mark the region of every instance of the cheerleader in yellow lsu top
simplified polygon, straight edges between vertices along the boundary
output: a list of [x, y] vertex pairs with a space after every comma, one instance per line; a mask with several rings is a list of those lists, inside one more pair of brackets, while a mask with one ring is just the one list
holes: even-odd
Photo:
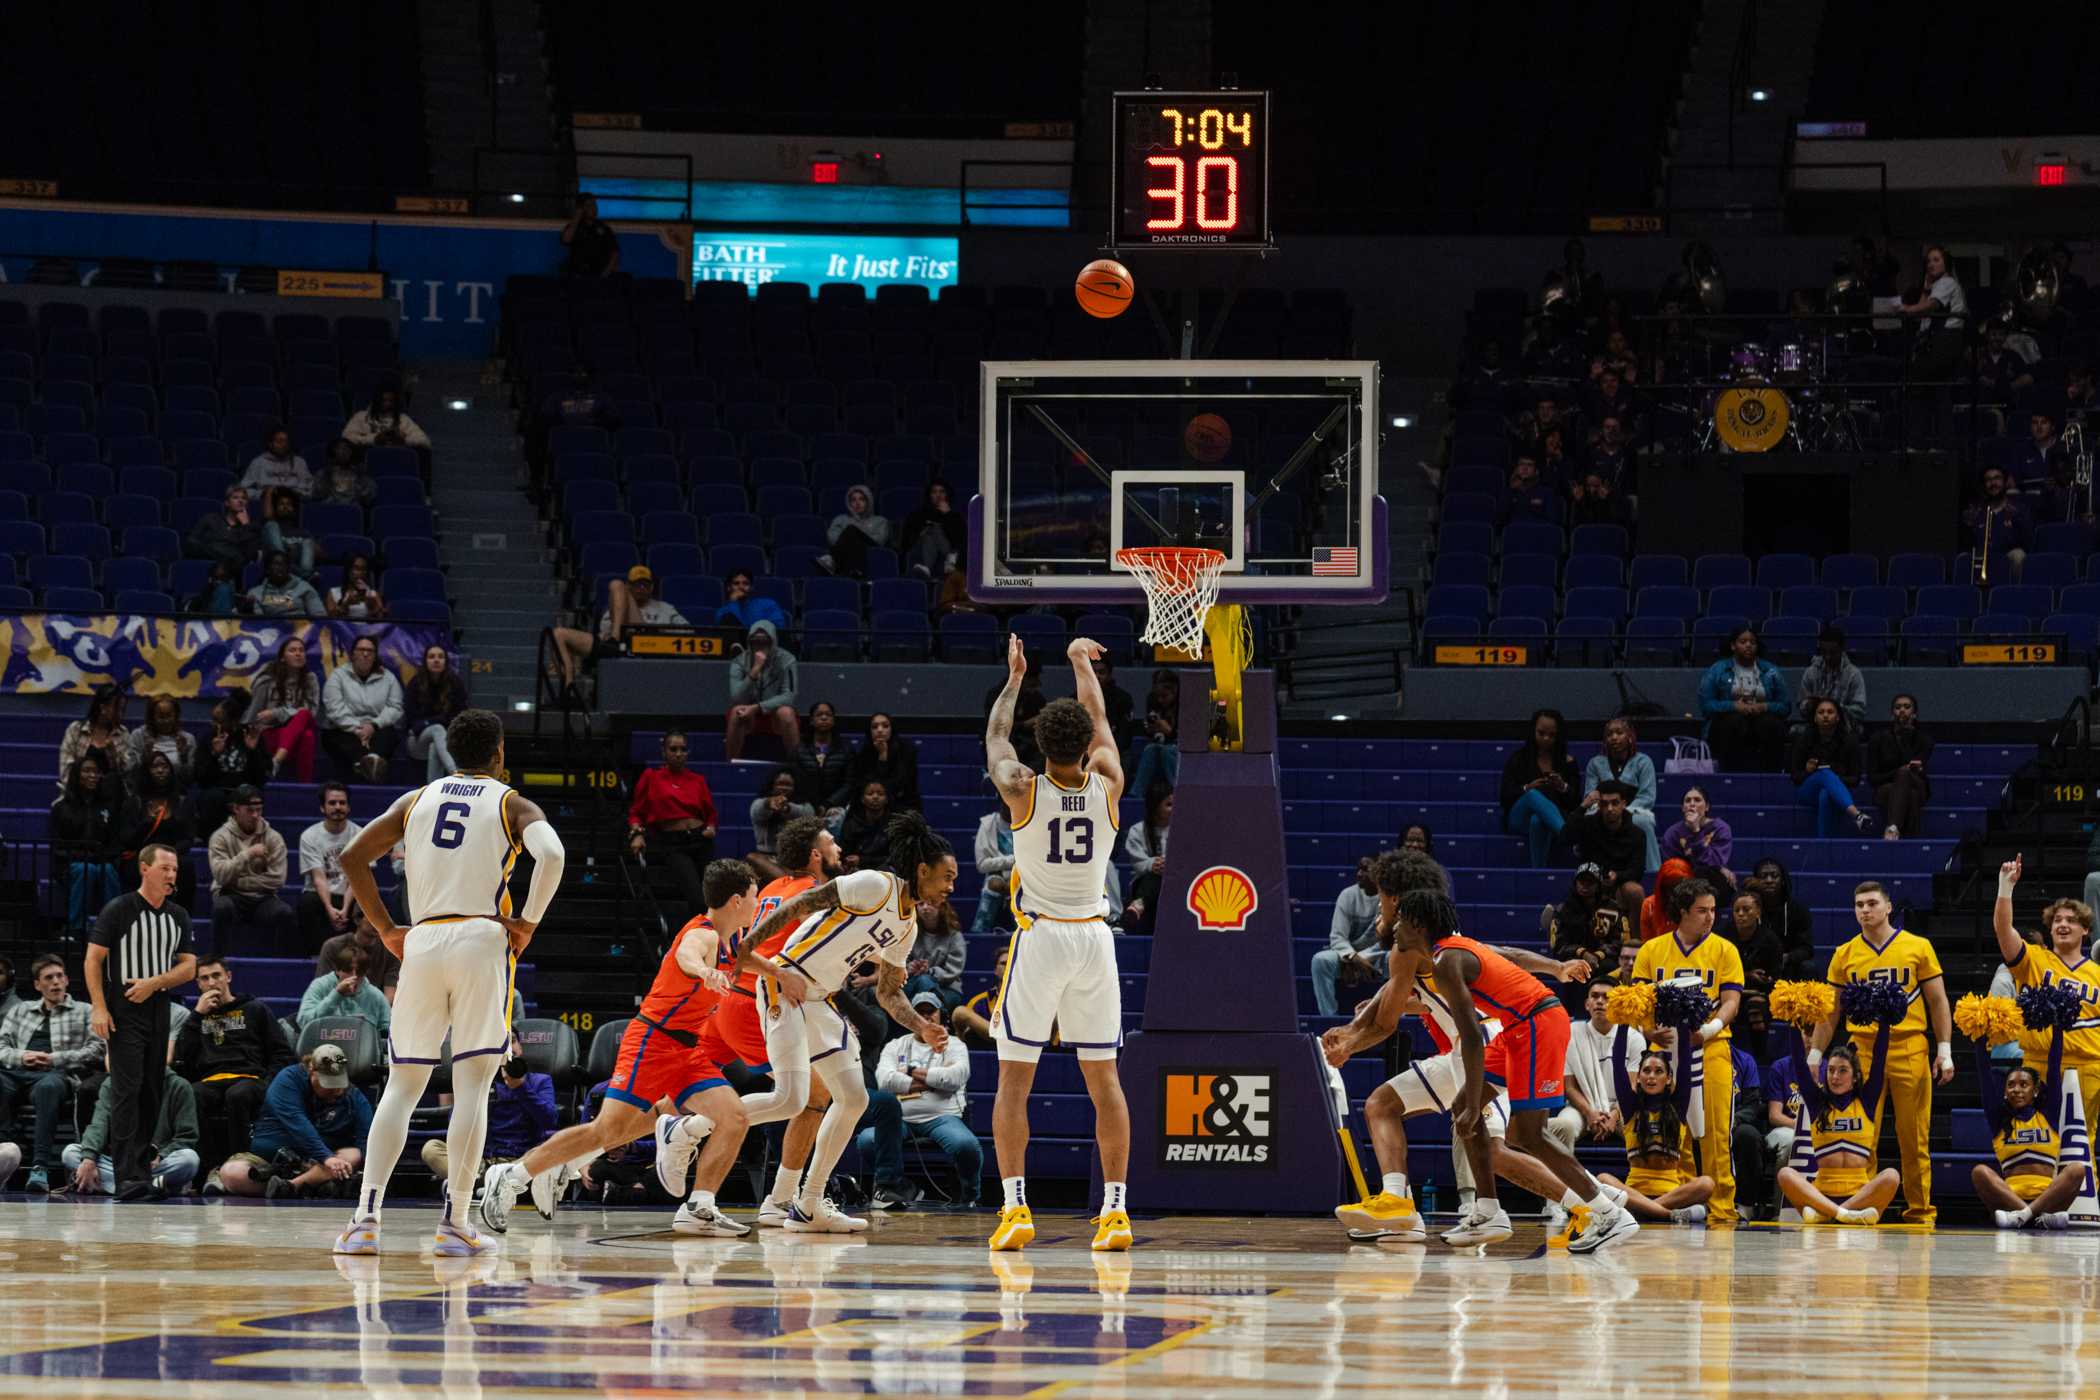
[[[2002, 865], [1993, 924], [2003, 961], [2020, 989], [2055, 982], [2073, 986], [2081, 996], [2083, 1011], [2076, 1025], [2065, 1034], [2062, 1046], [2063, 1067], [2076, 1071], [2086, 1127], [2090, 1134], [2100, 1120], [2100, 963], [2086, 957], [2085, 944], [2095, 925], [2094, 909], [2076, 900], [2059, 899], [2041, 911], [2046, 933], [2044, 946], [2030, 946], [2013, 930], [2012, 895], [2023, 869], [2018, 857]], [[2052, 1033], [2027, 1031], [2021, 1037], [2024, 1066], [2040, 1073], [2051, 1050]]]
[[[1855, 887], [1854, 910], [1862, 931], [1834, 952], [1826, 976], [1838, 991], [1855, 982], [1888, 982], [1904, 990], [1909, 1010], [1892, 1028], [1885, 1067], [1878, 1051], [1868, 1068], [1887, 1091], [1887, 1106], [1878, 1097], [1868, 1104], [1877, 1125], [1893, 1109], [1899, 1152], [1906, 1223], [1933, 1224], [1937, 1216], [1930, 1197], [1930, 1157], [1928, 1144], [1933, 1086], [1953, 1079], [1952, 1016], [1937, 955], [1928, 941], [1890, 925], [1891, 905], [1880, 883], [1869, 881]], [[1820, 1061], [1822, 1049], [1838, 1038], [1839, 1013], [1835, 1011], [1814, 1030], [1806, 1063], [1812, 1072]], [[1874, 1032], [1874, 1026], [1854, 1022], [1849, 1029], [1855, 1044]], [[1928, 1055], [1928, 1031], [1937, 1053]], [[1869, 1139], [1868, 1156], [1871, 1161], [1876, 1143]]]
[[1616, 1033], [1611, 1064], [1630, 1168], [1623, 1184], [1600, 1172], [1598, 1180], [1607, 1185], [1623, 1185], [1627, 1193], [1626, 1208], [1642, 1220], [1694, 1225], [1704, 1221], [1715, 1184], [1710, 1176], [1689, 1173], [1693, 1139], [1689, 1125], [1692, 1096], [1690, 1055], [1677, 1056], [1674, 1076], [1669, 1056], [1651, 1048], [1642, 1055], [1635, 1078], [1629, 1078], [1624, 1064], [1630, 1028], [1621, 1026]]
[[1712, 1176], [1711, 1218], [1715, 1224], [1732, 1224], [1738, 1219], [1731, 1153], [1731, 1137], [1735, 1091], [1730, 1026], [1739, 1009], [1745, 977], [1740, 955], [1735, 944], [1713, 932], [1718, 901], [1711, 883], [1696, 878], [1682, 881], [1671, 892], [1678, 920], [1676, 929], [1643, 942], [1633, 968], [1634, 981], [1660, 983], [1696, 977], [1716, 1005], [1708, 1023], [1691, 1031], [1683, 1058], [1697, 1050], [1704, 1061], [1702, 1159]]
[[1988, 1046], [1978, 1042], [1976, 1052], [1982, 1100], [1993, 1131], [1992, 1146], [1999, 1162], [1996, 1168], [1980, 1163], [1972, 1167], [1972, 1183], [1980, 1200], [1992, 1207], [1999, 1228], [2069, 1229], [2068, 1207], [2079, 1194], [2086, 1168], [2081, 1164], [2061, 1164], [2060, 1112], [2064, 1094], [2061, 1074], [2065, 1051], [2065, 1034], [2053, 1030], [2045, 1034], [2050, 1044], [2044, 1073], [2024, 1064], [2009, 1071], [2000, 1095]]
[[1875, 1224], [1900, 1182], [1895, 1170], [1873, 1171], [1880, 1105], [1892, 1027], [1885, 1023], [1877, 1029], [1872, 1052], [1872, 1071], [1862, 1076], [1858, 1054], [1850, 1042], [1834, 1046], [1820, 1064], [1821, 1080], [1802, 1056], [1793, 1056], [1788, 1075], [1800, 1085], [1809, 1121], [1816, 1171], [1813, 1179], [1790, 1166], [1780, 1169], [1777, 1182], [1786, 1199], [1800, 1209], [1805, 1223]]

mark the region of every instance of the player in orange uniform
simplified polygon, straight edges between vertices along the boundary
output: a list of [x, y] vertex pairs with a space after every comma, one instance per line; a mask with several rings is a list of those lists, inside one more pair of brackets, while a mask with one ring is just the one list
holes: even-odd
[[[1423, 964], [1431, 969], [1430, 982], [1453, 1012], [1465, 1079], [1452, 1106], [1453, 1131], [1464, 1140], [1478, 1193], [1472, 1210], [1445, 1239], [1454, 1244], [1486, 1243], [1508, 1237], [1512, 1228], [1498, 1201], [1483, 1113], [1490, 1080], [1509, 1095], [1508, 1138], [1515, 1147], [1537, 1159], [1579, 1199], [1589, 1215], [1583, 1228], [1568, 1241], [1571, 1253], [1586, 1253], [1638, 1232], [1639, 1224], [1545, 1129], [1546, 1118], [1565, 1101], [1562, 1085], [1571, 1029], [1565, 1008], [1528, 970], [1582, 981], [1590, 970], [1582, 962], [1559, 963], [1524, 952], [1507, 955], [1467, 937], [1445, 932], [1457, 927], [1457, 911], [1446, 895], [1416, 888], [1396, 901], [1388, 981], [1370, 1018], [1326, 1033], [1327, 1058], [1333, 1064], [1392, 1035]], [[1492, 1016], [1505, 1026], [1492, 1045], [1486, 1044], [1480, 1018]]]
[[[788, 874], [767, 884], [759, 893], [753, 927], [790, 898], [842, 873], [837, 841], [819, 818], [809, 816], [784, 824], [776, 840], [776, 856]], [[758, 972], [739, 974], [729, 994], [724, 995], [700, 1031], [700, 1052], [722, 1066], [735, 1059], [758, 1074], [770, 1069], [766, 1041], [756, 1002]], [[757, 1222], [761, 1227], [785, 1226], [789, 1206], [796, 1198], [830, 1094], [819, 1079], [810, 1084], [808, 1105], [789, 1122], [782, 1145], [781, 1160], [774, 1187], [760, 1207]], [[758, 950], [761, 956], [776, 957], [793, 929], [789, 925]], [[730, 938], [723, 966], [732, 966], [740, 947], [741, 934]]]
[[750, 1230], [717, 1210], [712, 1194], [736, 1159], [746, 1127], [740, 1099], [716, 1063], [700, 1051], [698, 1031], [732, 982], [719, 963], [727, 938], [751, 925], [758, 902], [755, 877], [748, 864], [737, 860], [717, 860], [708, 865], [701, 880], [708, 909], [680, 929], [635, 1017], [628, 1025], [602, 1107], [594, 1121], [562, 1130], [515, 1162], [491, 1166], [483, 1182], [481, 1222], [499, 1234], [507, 1229], [509, 1210], [528, 1188], [539, 1213], [550, 1219], [566, 1165], [588, 1160], [640, 1137], [677, 1105], [687, 1108], [678, 1142], [666, 1143], [667, 1118], [657, 1130], [659, 1155], [710, 1137], [700, 1164], [697, 1188], [673, 1219], [673, 1230], [686, 1234], [739, 1236]]

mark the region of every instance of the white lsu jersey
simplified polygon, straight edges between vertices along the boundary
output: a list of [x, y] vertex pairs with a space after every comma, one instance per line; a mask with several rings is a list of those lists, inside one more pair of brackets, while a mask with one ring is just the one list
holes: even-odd
[[829, 996], [841, 988], [855, 968], [872, 959], [903, 968], [916, 937], [916, 904], [902, 879], [884, 870], [860, 870], [842, 876], [834, 882], [840, 899], [839, 907], [808, 916], [789, 938], [777, 960], [801, 973], [810, 982], [812, 996]]
[[1101, 774], [1089, 773], [1078, 790], [1064, 788], [1046, 772], [1033, 778], [1027, 814], [1013, 825], [1014, 863], [1010, 898], [1017, 921], [1022, 923], [1039, 918], [1067, 921], [1103, 920], [1107, 911], [1104, 889], [1119, 827], [1115, 805], [1110, 799], [1107, 784]]
[[413, 798], [404, 824], [405, 880], [412, 923], [443, 917], [510, 917], [508, 878], [521, 845], [504, 804], [511, 789], [489, 776], [456, 774], [425, 786]]

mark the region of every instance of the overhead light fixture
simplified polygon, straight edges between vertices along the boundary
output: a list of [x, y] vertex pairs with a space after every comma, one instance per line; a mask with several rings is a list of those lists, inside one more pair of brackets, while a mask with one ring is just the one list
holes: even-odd
[[513, 204], [524, 204], [526, 196], [521, 193], [513, 193], [508, 197]]
[[1770, 96], [1769, 90], [1760, 86], [1753, 86], [1748, 91], [1749, 101], [1756, 103], [1766, 102]]
[[514, 712], [531, 712], [533, 708], [533, 702], [529, 700], [514, 700], [511, 707]]
[[1330, 716], [1330, 720], [1338, 722], [1344, 722], [1350, 719], [1349, 715], [1345, 713], [1337, 713]]
[[448, 407], [455, 411], [465, 411], [471, 407], [471, 402], [466, 399], [456, 398], [449, 401]]
[[1413, 418], [1408, 415], [1393, 415], [1389, 422], [1393, 428], [1404, 429], [1413, 427]]

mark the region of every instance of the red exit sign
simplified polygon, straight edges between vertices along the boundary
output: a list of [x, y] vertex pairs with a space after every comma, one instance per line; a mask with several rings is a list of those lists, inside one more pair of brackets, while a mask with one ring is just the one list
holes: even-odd
[[2067, 164], [2060, 161], [2046, 161], [2035, 164], [2035, 184], [2041, 187], [2054, 187], [2066, 185]]
[[840, 165], [837, 160], [818, 160], [811, 163], [810, 169], [812, 182], [818, 184], [838, 184]]

